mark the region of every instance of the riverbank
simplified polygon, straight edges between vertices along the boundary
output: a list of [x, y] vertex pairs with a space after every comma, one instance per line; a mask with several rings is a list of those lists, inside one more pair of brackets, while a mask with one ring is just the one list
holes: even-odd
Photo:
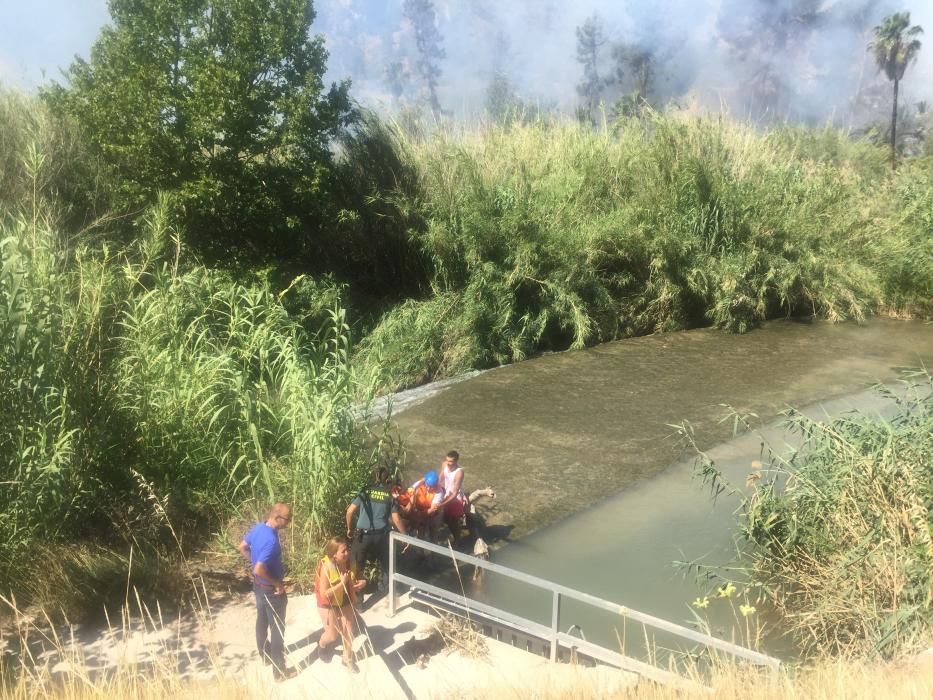
[[[786, 668], [775, 674], [761, 674], [743, 666], [720, 665], [709, 675], [692, 677], [712, 686], [712, 691], [657, 685], [609, 668], [559, 664], [490, 639], [485, 654], [478, 656], [433, 647], [426, 657], [422, 642], [438, 619], [409, 607], [402, 607], [395, 618], [386, 618], [383, 603], [363, 613], [376, 654], [360, 654], [360, 674], [350, 676], [337, 658], [325, 663], [316, 658], [314, 640], [319, 627], [312, 597], [296, 597], [290, 601], [286, 633], [290, 661], [301, 669], [296, 677], [279, 685], [271, 683], [271, 671], [257, 660], [251, 642], [254, 610], [250, 599], [233, 600], [193, 617], [166, 621], [155, 614], [103, 633], [61, 630], [58, 635], [34, 640], [34, 673], [4, 688], [3, 697], [12, 700], [88, 700], [95, 698], [162, 700], [181, 698], [196, 700], [257, 700], [261, 698], [290, 698], [333, 697], [380, 700], [445, 698], [456, 700], [496, 698], [550, 700], [582, 700], [596, 697], [635, 700], [681, 700], [693, 698], [784, 700], [788, 698], [866, 700], [925, 700], [933, 694], [933, 654], [929, 653], [885, 665], [823, 660], [804, 668]], [[361, 634], [354, 645], [361, 651], [367, 646], [367, 638]], [[0, 671], [10, 671], [8, 656]]]
[[436, 466], [447, 449], [459, 449], [466, 472], [466, 490], [493, 485], [499, 498], [483, 505], [493, 542], [513, 541], [572, 514], [584, 511], [611, 495], [649, 479], [675, 461], [682, 451], [672, 426], [689, 420], [702, 450], [731, 437], [732, 422], [721, 422], [729, 406], [742, 413], [755, 413], [763, 425], [774, 420], [784, 410], [858, 392], [873, 385], [897, 379], [899, 370], [933, 361], [933, 327], [924, 323], [879, 318], [862, 325], [821, 322], [776, 321], [741, 336], [704, 329], [621, 340], [578, 351], [548, 355], [487, 373], [454, 385], [395, 416], [394, 420], [406, 449], [406, 477]]
[[[419, 626], [406, 617], [389, 622], [378, 617], [367, 619], [370, 636], [357, 644], [388, 651], [365, 657], [361, 665], [369, 664], [357, 680], [365, 681], [361, 692], [339, 665], [318, 663], [314, 655], [314, 638], [318, 628], [311, 599], [296, 597], [288, 617], [292, 662], [305, 665], [308, 675], [304, 686], [289, 680], [287, 697], [305, 697], [312, 690], [364, 698], [374, 685], [380, 688], [380, 697], [393, 697], [382, 678], [387, 670], [395, 684], [407, 686], [403, 697], [595, 697], [670, 697], [669, 692], [641, 683], [633, 695], [627, 690], [592, 689], [591, 683], [622, 683], [581, 670], [547, 666], [541, 659], [527, 655], [488, 661], [494, 672], [472, 659], [451, 660], [435, 675], [424, 673], [417, 655], [399, 665], [391, 655], [406, 647], [409, 653], [419, 647]], [[164, 626], [160, 614], [150, 612], [142, 630], [132, 630], [122, 638], [112, 630], [86, 643], [81, 663], [89, 650], [102, 684], [114, 676], [105, 671], [124, 664], [133, 669], [158, 670], [155, 658], [170, 658], [183, 667], [179, 677], [169, 676], [169, 683], [177, 683], [166, 696], [183, 696], [192, 682], [220, 697], [263, 697], [268, 688], [267, 671], [252, 662], [259, 675], [250, 673], [252, 604], [248, 596], [202, 617], [182, 619]], [[761, 688], [757, 685], [762, 679], [746, 670], [727, 669], [713, 681], [717, 690], [712, 697], [746, 697], [751, 687], [756, 697], [785, 697], [799, 692], [803, 698], [822, 691], [820, 684], [832, 681], [831, 689], [838, 691], [848, 672], [877, 691], [870, 697], [885, 697], [875, 680], [882, 677], [884, 688], [897, 688], [896, 697], [921, 697], [926, 688], [923, 673], [914, 671], [919, 662], [900, 662], [891, 666], [851, 666], [823, 661], [814, 669], [793, 669], [790, 675], [766, 679]], [[843, 400], [820, 402], [827, 417], [861, 405], [866, 391]], [[63, 673], [76, 667], [74, 661], [64, 668], [38, 651], [32, 657], [41, 659], [61, 684]], [[629, 528], [612, 519], [605, 519], [606, 536], [630, 535]], [[564, 569], [582, 569], [568, 557], [572, 549], [563, 547], [552, 560], [561, 560]], [[653, 573], [636, 566], [640, 578], [658, 585]], [[721, 446], [709, 453], [719, 462]], [[675, 528], [667, 528], [671, 539], [679, 539]], [[666, 618], [675, 617], [670, 609], [658, 612]], [[736, 440], [725, 445], [729, 451], [736, 452]], [[188, 641], [192, 633], [203, 641], [193, 644]], [[744, 442], [756, 443], [757, 437], [748, 435]], [[611, 553], [602, 560], [622, 560]], [[645, 496], [645, 489], [635, 489], [633, 494]], [[599, 507], [574, 520], [595, 514]], [[587, 531], [599, 537], [598, 527]], [[593, 629], [585, 622], [589, 639]], [[154, 636], [146, 639], [150, 625]], [[453, 677], [456, 684], [444, 685]], [[95, 687], [96, 680], [83, 686]], [[498, 672], [507, 667], [509, 675]], [[860, 697], [856, 692], [845, 697]]]

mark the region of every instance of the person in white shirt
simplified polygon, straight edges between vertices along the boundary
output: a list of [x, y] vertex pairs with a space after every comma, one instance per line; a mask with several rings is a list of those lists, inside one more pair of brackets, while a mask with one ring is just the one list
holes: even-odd
[[448, 527], [455, 543], [459, 537], [461, 521], [466, 512], [467, 500], [462, 487], [465, 473], [463, 467], [459, 465], [459, 453], [452, 449], [445, 457], [441, 466], [440, 477], [444, 490], [444, 495], [439, 504], [439, 509], [443, 511], [443, 520]]

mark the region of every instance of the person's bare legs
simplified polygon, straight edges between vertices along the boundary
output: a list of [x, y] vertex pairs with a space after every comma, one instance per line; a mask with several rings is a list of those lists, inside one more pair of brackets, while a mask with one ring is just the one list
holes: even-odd
[[343, 642], [343, 663], [350, 671], [354, 673], [358, 672], [353, 651], [354, 625], [354, 618], [355, 612], [352, 605], [346, 605], [338, 611], [335, 611], [337, 619], [337, 623]]
[[438, 511], [427, 519], [428, 537], [428, 541], [433, 544], [437, 544], [437, 537], [439, 528], [442, 523], [443, 513], [442, 511]]
[[322, 632], [318, 643], [319, 657], [327, 650], [328, 653], [341, 637], [341, 632], [338, 627], [337, 612], [334, 608], [326, 607], [328, 608], [318, 607], [318, 609], [323, 626]]

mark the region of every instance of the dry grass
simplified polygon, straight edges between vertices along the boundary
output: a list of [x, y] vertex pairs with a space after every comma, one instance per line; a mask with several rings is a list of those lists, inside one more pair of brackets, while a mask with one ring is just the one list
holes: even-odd
[[[890, 663], [874, 663], [822, 659], [806, 666], [788, 667], [773, 673], [744, 665], [723, 663], [709, 670], [686, 671], [686, 675], [698, 688], [674, 688], [617, 676], [614, 670], [573, 665], [548, 665], [535, 655], [527, 654], [527, 683], [509, 682], [490, 662], [494, 657], [487, 642], [467, 619], [442, 615], [431, 632], [431, 650], [456, 653], [462, 662], [452, 697], [535, 698], [539, 700], [594, 697], [594, 689], [600, 687], [599, 697], [622, 697], [643, 700], [664, 700], [677, 698], [776, 699], [882, 698], [915, 699], [933, 697], [933, 650], [923, 656]], [[231, 699], [268, 697], [277, 689], [263, 676], [232, 669], [212, 645], [187, 659], [172, 635], [157, 637], [156, 646], [133, 647], [143, 655], [124, 654], [112, 648], [131, 638], [140, 625], [151, 631], [170, 630], [174, 625], [136, 599], [137, 616], [115, 620], [114, 641], [106, 647], [115, 654], [98, 656], [51, 625], [27, 620], [13, 607], [15, 623], [0, 629], [0, 698], [15, 700], [82, 700], [94, 698], [205, 698]], [[321, 679], [308, 679], [292, 690], [321, 689]], [[370, 698], [374, 689], [365, 683], [348, 689]], [[449, 673], [449, 669], [424, 663], [424, 673]], [[401, 688], [381, 688], [379, 692], [391, 698], [401, 694]], [[209, 605], [203, 604], [198, 617], [213, 619]], [[512, 654], [510, 664], [522, 663]], [[36, 652], [41, 646], [48, 650], [44, 655]], [[35, 637], [42, 637], [43, 644], [35, 645]], [[699, 686], [710, 686], [712, 691], [703, 691]]]
[[[637, 700], [684, 700], [690, 698], [714, 698], [720, 700], [785, 700], [789, 699], [812, 700], [844, 699], [849, 700], [925, 700], [933, 696], [933, 665], [920, 666], [892, 665], [875, 666], [852, 663], [825, 661], [813, 667], [792, 673], [769, 674], [734, 666], [723, 667], [713, 675], [710, 691], [699, 689], [693, 691], [665, 686], [643, 681], [618, 693], [615, 697]], [[579, 693], [561, 689], [552, 691], [547, 688], [530, 687], [522, 690], [510, 689], [501, 697], [520, 698], [534, 698], [538, 700], [569, 700], [590, 697], [586, 688]]]
[[[668, 687], [645, 681], [636, 682], [613, 695], [634, 700], [682, 700], [688, 698], [715, 698], [725, 700], [783, 700], [787, 699], [826, 700], [841, 698], [848, 700], [925, 700], [933, 696], [933, 663], [920, 661], [874, 665], [826, 660], [808, 668], [772, 674], [738, 666], [724, 666], [712, 675], [710, 691]], [[175, 675], [167, 668], [150, 668], [146, 672], [134, 667], [123, 667], [108, 675], [92, 675], [80, 668], [74, 668], [71, 673], [10, 678], [11, 668], [2, 669], [7, 682], [0, 692], [0, 697], [16, 700], [82, 700], [94, 698], [139, 698], [158, 700], [165, 698], [216, 698], [225, 700], [268, 697], [273, 688], [255, 681], [249, 682], [225, 675], [222, 668], [216, 668], [214, 677], [203, 680], [188, 680]], [[522, 687], [507, 684], [500, 688], [484, 688], [485, 697], [532, 698], [539, 700], [567, 700], [591, 697], [592, 687], [586, 683], [585, 674], [592, 669], [579, 668], [581, 681], [579, 689], [568, 690], [565, 684], [556, 685], [545, 680]], [[473, 684], [470, 678], [463, 677], [463, 698], [473, 697]], [[478, 660], [477, 674], [489, 673], [487, 662]]]
[[732, 666], [726, 666], [714, 672], [710, 684], [714, 690], [708, 695], [701, 692], [692, 693], [641, 682], [628, 697], [644, 700], [665, 700], [669, 698], [710, 697], [726, 700], [752, 698], [763, 700], [794, 698], [813, 700], [836, 698], [856, 699], [895, 698], [901, 699], [933, 697], [933, 665], [922, 666], [895, 665], [871, 665], [855, 662], [824, 660], [811, 667], [773, 674]]
[[486, 638], [470, 620], [456, 615], [442, 614], [435, 628], [441, 639], [445, 649], [448, 653], [459, 652], [470, 659], [484, 659], [488, 657], [489, 651]]

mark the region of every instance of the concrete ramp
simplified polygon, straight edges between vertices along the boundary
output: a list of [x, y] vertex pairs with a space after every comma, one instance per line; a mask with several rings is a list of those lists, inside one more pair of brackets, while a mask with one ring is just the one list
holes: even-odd
[[[461, 652], [450, 653], [429, 637], [439, 618], [412, 606], [407, 595], [402, 597], [395, 616], [389, 618], [387, 601], [383, 598], [361, 613], [363, 631], [355, 638], [354, 647], [360, 672], [352, 675], [343, 665], [339, 653], [327, 662], [318, 659], [317, 646], [321, 625], [313, 596], [290, 599], [286, 630], [289, 663], [299, 669], [298, 676], [279, 685], [273, 685], [270, 670], [253, 657], [241, 670], [242, 681], [259, 696], [264, 696], [263, 688], [278, 698], [306, 698], [333, 697], [380, 700], [450, 698], [489, 698], [528, 697], [529, 689], [538, 688], [578, 697], [612, 697], [637, 681], [636, 676], [607, 667], [589, 667], [551, 663], [548, 659], [491, 639], [486, 639], [487, 654], [480, 658], [473, 658]], [[214, 633], [239, 629], [236, 634], [252, 651], [251, 638], [243, 627], [253, 621], [252, 616], [242, 610], [238, 613], [219, 613]], [[242, 651], [226, 645], [232, 660], [242, 658]], [[224, 665], [227, 674], [233, 669]]]
[[317, 643], [322, 627], [314, 596], [291, 596], [286, 619], [287, 663], [299, 671], [296, 677], [279, 684], [273, 682], [271, 667], [261, 664], [254, 643], [255, 609], [251, 595], [192, 615], [164, 618], [158, 613], [126, 619], [106, 630], [73, 628], [30, 633], [29, 651], [38, 677], [62, 678], [73, 676], [85, 682], [117, 677], [167, 679], [173, 684], [189, 681], [204, 683], [205, 692], [232, 690], [232, 696], [255, 698], [329, 698], [382, 700], [526, 697], [536, 689], [577, 697], [610, 697], [636, 681], [635, 676], [611, 668], [553, 664], [546, 658], [485, 637], [486, 653], [477, 659], [463, 652], [450, 652], [433, 632], [440, 618], [414, 606], [407, 594], [400, 597], [395, 616], [390, 617], [386, 598], [364, 608], [354, 646], [359, 672], [350, 674], [338, 653], [325, 662], [319, 656]]

